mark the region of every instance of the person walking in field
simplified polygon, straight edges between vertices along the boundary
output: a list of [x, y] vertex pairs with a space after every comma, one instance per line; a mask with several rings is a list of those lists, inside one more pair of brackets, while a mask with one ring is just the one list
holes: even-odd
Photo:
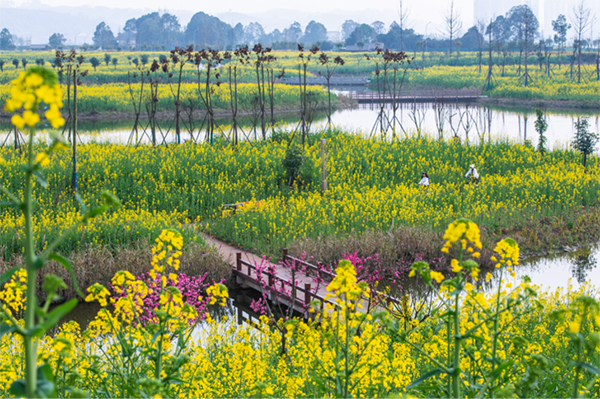
[[465, 178], [469, 178], [469, 183], [473, 183], [477, 185], [479, 181], [480, 176], [474, 164], [471, 164], [465, 176]]
[[418, 184], [419, 185], [426, 189], [427, 188], [428, 188], [430, 183], [428, 174], [426, 172], [422, 172], [422, 177]]

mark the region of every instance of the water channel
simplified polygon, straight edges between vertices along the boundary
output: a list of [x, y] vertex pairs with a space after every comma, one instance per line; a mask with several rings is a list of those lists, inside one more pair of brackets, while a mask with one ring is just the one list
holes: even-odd
[[[535, 146], [539, 140], [534, 126], [536, 115], [534, 108], [501, 108], [473, 103], [451, 103], [404, 103], [398, 105], [394, 127], [398, 137], [419, 133], [437, 138], [441, 129], [444, 138], [458, 137], [463, 141], [477, 142], [481, 139], [505, 139], [515, 142], [522, 143], [528, 140]], [[574, 124], [578, 118], [587, 117], [592, 131], [600, 133], [600, 111], [561, 111], [543, 110], [549, 126], [546, 135], [548, 149], [563, 148], [570, 145], [574, 132]], [[135, 143], [135, 137], [132, 133], [133, 121], [113, 121], [100, 119], [92, 121], [81, 120], [77, 126], [81, 143], [93, 142], [126, 144], [131, 138]], [[336, 110], [331, 117], [332, 128], [368, 135], [381, 130], [380, 125], [375, 126], [381, 111], [378, 104], [359, 104], [356, 108]], [[275, 115], [275, 130], [291, 130], [298, 127], [299, 117], [295, 112]], [[241, 138], [252, 139], [261, 137], [260, 126], [254, 129], [251, 115], [239, 119], [242, 129]], [[163, 136], [168, 144], [176, 141], [172, 120], [159, 121], [157, 136], [160, 144]], [[14, 135], [7, 120], [0, 124], [0, 145], [13, 145]], [[313, 132], [329, 127], [326, 113], [316, 112], [310, 127]], [[229, 118], [219, 118], [217, 122], [216, 136], [229, 134], [231, 122]], [[192, 134], [197, 139], [204, 140], [206, 135], [200, 120], [193, 124]], [[390, 138], [392, 129], [391, 122], [393, 112], [391, 103], [385, 106], [386, 117], [385, 124]], [[150, 143], [150, 130], [140, 128], [137, 137], [138, 143]], [[191, 139], [189, 123], [183, 120], [181, 141], [185, 142]]]

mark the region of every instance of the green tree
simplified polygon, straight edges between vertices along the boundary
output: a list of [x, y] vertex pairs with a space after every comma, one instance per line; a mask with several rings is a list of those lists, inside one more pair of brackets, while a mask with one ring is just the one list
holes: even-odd
[[303, 164], [304, 164], [306, 158], [303, 152], [302, 148], [296, 145], [291, 145], [293, 146], [289, 146], [286, 152], [285, 157], [282, 161], [282, 164], [286, 171], [286, 176], [288, 180], [288, 185], [292, 186], [294, 182], [298, 177]]
[[26, 58], [22, 58], [21, 63], [21, 64], [24, 70], [25, 68], [26, 70], [27, 63], [28, 65], [28, 60]]
[[300, 40], [307, 45], [309, 45], [327, 40], [327, 30], [324, 25], [313, 20], [309, 22], [309, 23], [306, 27], [304, 35]]
[[191, 19], [187, 25], [184, 34], [184, 39], [186, 43], [192, 43], [201, 46], [208, 46], [222, 48], [229, 45], [233, 45], [234, 37], [234, 32], [232, 27], [228, 24], [215, 17], [209, 15], [202, 12], [197, 12]]
[[115, 70], [118, 63], [118, 59], [115, 57], [112, 58], [112, 63], [114, 67]]
[[585, 169], [586, 168], [588, 156], [594, 152], [599, 139], [598, 135], [594, 133], [589, 131], [589, 123], [588, 119], [584, 117], [585, 118], [578, 118], [577, 122], [575, 122], [575, 127], [576, 131], [574, 137], [572, 145], [575, 149], [581, 153], [582, 157], [582, 163]]
[[567, 42], [567, 33], [571, 26], [569, 23], [567, 23], [565, 15], [560, 14], [556, 20], [552, 21], [552, 27], [555, 34], [553, 39], [555, 44], [557, 44], [559, 52], [559, 67], [560, 65], [560, 58]]
[[66, 42], [66, 39], [63, 34], [59, 33], [53, 33], [49, 38], [49, 45], [54, 49], [56, 49], [63, 46], [62, 45]]
[[5, 61], [1, 59], [0, 60], [0, 72], [3, 72], [3, 68], [5, 64]]
[[95, 45], [102, 47], [114, 46], [115, 42], [115, 38], [113, 33], [110, 28], [105, 22], [101, 22], [101, 23], [97, 25], [95, 32], [92, 39]]
[[346, 20], [342, 25], [341, 29], [342, 31], [342, 35], [341, 39], [344, 40], [348, 39], [350, 36], [359, 25], [358, 23], [352, 20]]
[[545, 143], [546, 145], [547, 139], [544, 134], [548, 128], [548, 124], [545, 118], [543, 113], [540, 109], [536, 109], [537, 118], [535, 122], [535, 129], [539, 135], [539, 139], [537, 149], [543, 156], [546, 152]]
[[357, 44], [357, 42], [371, 43], [376, 39], [375, 31], [370, 25], [366, 24], [362, 24], [356, 28], [345, 41], [346, 46]]
[[111, 55], [107, 53], [105, 53], [104, 56], [104, 61], [107, 67], [109, 65], [112, 59]]
[[15, 67], [15, 69], [17, 69], [20, 63], [20, 61], [16, 58], [15, 57], [12, 61], [12, 63]]
[[158, 46], [165, 46], [165, 48], [172, 48], [178, 45], [181, 40], [181, 27], [177, 17], [169, 13], [165, 13], [161, 15], [157, 12], [146, 14], [139, 18], [133, 18], [127, 21], [123, 30], [129, 33], [135, 34], [137, 43], [145, 43], [150, 46], [155, 48]]
[[149, 59], [148, 55], [146, 54], [142, 54], [140, 58], [141, 64], [145, 66], [148, 63]]
[[89, 60], [89, 61], [94, 69], [95, 72], [96, 70], [96, 68], [100, 65], [100, 61], [95, 57], [91, 57]]
[[7, 28], [3, 28], [0, 32], [0, 50], [6, 50], [10, 51], [15, 49], [16, 48], [12, 34], [10, 32]]
[[44, 66], [45, 62], [44, 58], [37, 58], [35, 61], [36, 65], [43, 66]]

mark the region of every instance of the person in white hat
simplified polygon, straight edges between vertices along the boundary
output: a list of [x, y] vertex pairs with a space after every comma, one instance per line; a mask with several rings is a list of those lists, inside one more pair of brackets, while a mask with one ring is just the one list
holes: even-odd
[[465, 176], [465, 178], [469, 178], [470, 176], [470, 182], [477, 184], [479, 183], [479, 178], [480, 176], [476, 169], [474, 164], [471, 164]]
[[422, 172], [422, 177], [418, 184], [424, 188], [428, 188], [430, 183], [428, 174], [426, 172]]

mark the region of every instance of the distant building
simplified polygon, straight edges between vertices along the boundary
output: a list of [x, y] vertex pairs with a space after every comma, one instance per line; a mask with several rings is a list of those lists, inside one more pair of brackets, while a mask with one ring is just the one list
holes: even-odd
[[119, 46], [125, 49], [129, 49], [131, 47], [136, 47], [136, 34], [131, 32], [122, 32], [117, 35], [116, 39]]
[[34, 51], [45, 51], [51, 47], [47, 44], [32, 44], [30, 45], [29, 46], [29, 50]]
[[349, 45], [345, 47], [344, 51], [353, 52], [360, 52], [362, 51], [367, 52], [376, 51], [377, 46], [381, 47], [381, 44], [375, 43], [366, 43], [361, 47], [360, 47], [356, 45]]

